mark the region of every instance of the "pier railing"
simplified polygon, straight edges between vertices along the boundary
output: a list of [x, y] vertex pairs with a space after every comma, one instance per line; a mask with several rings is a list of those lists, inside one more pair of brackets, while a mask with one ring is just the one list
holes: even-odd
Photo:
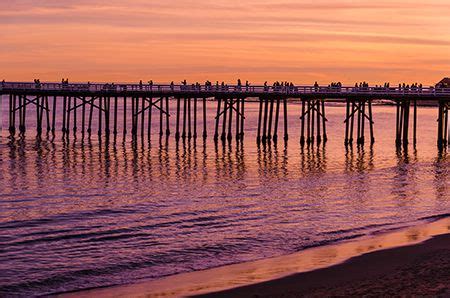
[[375, 86], [365, 87], [354, 87], [344, 86], [340, 87], [320, 86], [268, 86], [252, 85], [248, 86], [230, 85], [212, 85], [208, 86], [204, 85], [162, 84], [123, 84], [75, 83], [40, 83], [18, 82], [4, 82], [0, 84], [0, 90], [6, 90], [29, 91], [33, 90], [54, 91], [91, 92], [128, 92], [126, 91], [140, 92], [179, 93], [191, 92], [196, 93], [216, 93], [220, 94], [233, 93], [240, 93], [249, 95], [265, 93], [272, 94], [286, 94], [291, 95], [314, 94], [328, 94], [375, 95], [400, 96], [405, 95], [446, 97], [450, 97], [450, 88], [420, 87], [379, 87]]

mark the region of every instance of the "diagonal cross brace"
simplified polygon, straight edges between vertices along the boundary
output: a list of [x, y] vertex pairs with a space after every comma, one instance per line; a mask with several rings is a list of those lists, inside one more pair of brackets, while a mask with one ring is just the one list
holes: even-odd
[[73, 107], [72, 107], [68, 110], [71, 111], [80, 107], [81, 106], [86, 105], [84, 104], [89, 104], [98, 109], [103, 110], [101, 111], [105, 112], [107, 111], [103, 108], [100, 108], [100, 107], [94, 104], [94, 100], [100, 98], [98, 97], [94, 97], [89, 100], [84, 99], [86, 98], [80, 97], [75, 97], [83, 101], [79, 104], [77, 106]]
[[[236, 101], [235, 101], [231, 103], [232, 109], [237, 113], [238, 113], [239, 116], [243, 117], [243, 119], [246, 119], [246, 117], [239, 111], [234, 107], [234, 103], [236, 103]], [[219, 117], [223, 114], [224, 114], [224, 113], [227, 108], [226, 106], [225, 109], [217, 115], [214, 119], [217, 119]], [[230, 105], [230, 103], [225, 102], [226, 105]], [[233, 101], [231, 98], [230, 101]]]
[[353, 102], [352, 103], [352, 111], [348, 117], [344, 120], [344, 123], [347, 123], [351, 116], [352, 117], [359, 109], [363, 115], [370, 123], [374, 124], [374, 121], [368, 117], [366, 113], [357, 105]]
[[39, 96], [31, 100], [24, 96], [24, 100], [27, 101], [27, 102], [21, 105], [14, 109], [14, 112], [29, 104], [33, 104], [37, 106], [38, 107], [42, 108], [47, 111], [49, 111], [50, 110], [46, 107], [40, 104], [39, 104], [38, 100], [42, 97]]
[[299, 120], [300, 119], [303, 119], [306, 115], [310, 113], [310, 111], [314, 109], [318, 114], [319, 115], [324, 118], [327, 123], [328, 121], [328, 120], [322, 113], [319, 109], [317, 109], [315, 102], [314, 105], [313, 103], [309, 109], [308, 107], [308, 110], [303, 114], [305, 115], [300, 116]]
[[162, 99], [163, 101], [163, 97], [162, 97], [157, 100], [153, 102], [154, 101], [150, 101], [148, 98], [144, 98], [150, 105], [146, 107], [140, 111], [135, 114], [136, 116], [144, 112], [150, 108], [152, 106], [153, 106], [157, 109], [161, 111], [161, 112], [165, 114], [169, 117], [172, 116], [167, 112], [169, 111], [161, 110], [162, 109], [155, 104], [159, 103]]

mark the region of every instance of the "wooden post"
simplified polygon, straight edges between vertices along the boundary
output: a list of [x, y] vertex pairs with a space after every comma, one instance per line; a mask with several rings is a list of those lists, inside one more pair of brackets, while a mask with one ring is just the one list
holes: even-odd
[[240, 99], [238, 96], [236, 99], [236, 133], [236, 141], [239, 141], [240, 139], [240, 105]]
[[63, 125], [62, 130], [64, 136], [66, 133], [66, 119], [67, 103], [67, 98], [65, 95], [63, 98], [63, 119], [62, 123]]
[[114, 101], [114, 124], [113, 131], [114, 137], [116, 137], [118, 132], [117, 129], [117, 125], [118, 105], [118, 98], [119, 97], [115, 96]]
[[82, 138], [84, 137], [85, 131], [85, 122], [86, 114], [85, 116], [86, 110], [86, 97], [83, 97], [82, 100], [82, 121], [81, 128]]
[[349, 135], [350, 117], [350, 100], [348, 99], [346, 99], [346, 112], [345, 129], [345, 137], [344, 144], [347, 145], [349, 144]]
[[22, 133], [22, 115], [23, 117], [22, 110], [22, 96], [20, 95], [18, 95], [18, 107], [17, 107], [19, 115], [19, 122], [18, 126], [19, 130], [19, 135], [23, 134]]
[[191, 124], [191, 99], [189, 96], [188, 101], [188, 116], [187, 114], [188, 118], [188, 139], [191, 139], [192, 135]]
[[57, 98], [56, 96], [53, 97], [52, 114], [52, 129], [51, 129], [53, 137], [55, 134], [56, 118], [56, 114], [57, 106], [56, 104]]
[[306, 113], [307, 120], [306, 118], [307, 124], [307, 138], [306, 143], [309, 145], [311, 142], [311, 107], [311, 101], [309, 98], [307, 101], [307, 115]]
[[240, 136], [241, 142], [244, 138], [244, 126], [245, 112], [244, 114], [245, 109], [244, 108], [245, 98], [242, 98], [241, 106], [241, 110], [240, 127]]
[[257, 143], [259, 144], [261, 140], [261, 128], [262, 116], [263, 104], [263, 100], [260, 96], [259, 98], [259, 109], [258, 126], [257, 139]]
[[322, 122], [323, 136], [323, 140], [325, 144], [327, 141], [326, 123], [325, 105], [325, 100], [323, 99], [321, 100], [322, 110]]
[[408, 134], [409, 128], [409, 119], [410, 107], [410, 103], [409, 99], [405, 99], [404, 104], [404, 119], [403, 138], [403, 144], [405, 148], [408, 145], [409, 133]]
[[160, 137], [163, 136], [163, 107], [164, 97], [161, 97], [160, 100]]
[[142, 96], [141, 105], [141, 140], [145, 139], [144, 138], [145, 132], [144, 134], [145, 128], [145, 107], [146, 97], [144, 96]]
[[70, 134], [70, 122], [71, 106], [72, 98], [70, 95], [68, 98], [67, 112], [66, 121], [67, 119], [66, 130], [66, 135], [69, 136]]
[[400, 107], [399, 124], [399, 140], [397, 146], [400, 146], [402, 142], [403, 129], [404, 119], [404, 100], [402, 100]]
[[288, 139], [288, 118], [287, 111], [288, 113], [287, 106], [287, 98], [283, 98], [284, 114], [284, 140], [287, 141]]
[[356, 105], [354, 101], [352, 99], [351, 104], [351, 116], [350, 129], [350, 133], [349, 144], [352, 144], [353, 142], [354, 128], [355, 110]]
[[416, 145], [417, 141], [417, 101], [418, 100], [414, 99], [414, 103], [413, 120], [413, 142], [414, 146]]
[[22, 127], [23, 131], [23, 135], [25, 134], [26, 130], [26, 112], [27, 104], [27, 100], [26, 96], [23, 96], [23, 123]]
[[207, 137], [207, 126], [206, 109], [206, 99], [207, 98], [203, 97], [203, 107], [202, 105], [203, 113], [203, 139], [206, 139]]
[[194, 127], [193, 138], [196, 139], [197, 137], [197, 102], [198, 100], [196, 96], [194, 99]]
[[400, 121], [400, 102], [401, 101], [397, 100], [396, 105], [396, 145], [398, 146], [401, 142], [400, 137], [401, 139]]
[[357, 104], [358, 110], [357, 134], [357, 144], [361, 144], [361, 121], [363, 120], [361, 116], [362, 116], [361, 110], [362, 108], [362, 104], [360, 99]]
[[277, 98], [276, 101], [275, 122], [274, 127], [273, 141], [276, 142], [277, 142], [278, 136], [278, 125], [279, 121], [280, 103], [280, 98]]
[[305, 116], [306, 106], [306, 102], [303, 98], [302, 100], [302, 106], [301, 123], [301, 133], [300, 142], [301, 146], [304, 146], [305, 142], [305, 120], [306, 114]]
[[369, 122], [370, 128], [370, 141], [372, 146], [375, 142], [374, 133], [373, 123], [374, 124], [373, 118], [372, 107], [372, 100], [369, 100], [368, 103], [368, 108], [370, 123]]
[[12, 119], [13, 117], [12, 124], [13, 122], [12, 134], [14, 137], [16, 130], [16, 105], [17, 97], [15, 94], [13, 97], [13, 112]]
[[133, 140], [134, 138], [136, 133], [135, 128], [135, 97], [131, 97], [131, 124], [132, 122], [131, 133]]
[[93, 111], [94, 108], [95, 98], [96, 97], [92, 97], [90, 103], [89, 122], [88, 120], [88, 130], [87, 130], [89, 138], [91, 136], [92, 128]]
[[267, 141], [270, 142], [272, 138], [272, 128], [273, 116], [274, 104], [274, 100], [272, 96], [270, 99], [269, 117], [268, 126]]
[[443, 102], [441, 101], [439, 101], [438, 118], [438, 131], [437, 144], [440, 149], [444, 148], [443, 147], [443, 113], [444, 115], [443, 106]]
[[169, 107], [169, 98], [170, 97], [166, 96], [166, 136], [169, 136], [170, 134], [170, 120], [169, 116], [170, 118]]
[[[39, 122], [39, 127], [42, 134], [42, 132], [43, 115], [45, 104], [45, 97], [43, 96], [41, 96], [41, 103], [39, 109], [40, 109]], [[39, 102], [39, 99], [36, 101]]]
[[15, 134], [16, 129], [15, 125], [16, 111], [16, 95], [14, 95], [10, 94], [10, 122], [9, 131], [11, 136], [14, 136]]
[[232, 140], [232, 124], [233, 116], [232, 118], [233, 112], [233, 100], [231, 97], [229, 100], [229, 118], [227, 140], [230, 141]]
[[224, 141], [226, 140], [226, 125], [228, 105], [228, 99], [226, 98], [224, 98], [223, 103], [224, 101], [223, 116], [223, 124], [222, 129], [221, 140]]
[[41, 136], [42, 132], [41, 121], [40, 116], [41, 118], [41, 111], [40, 98], [38, 95], [36, 98], [36, 125], [37, 135], [40, 136]]
[[147, 132], [147, 138], [149, 142], [151, 140], [151, 136], [152, 120], [152, 114], [153, 102], [153, 98], [151, 95], [149, 98], [148, 114]]
[[105, 128], [106, 136], [109, 137], [110, 135], [110, 129], [111, 111], [111, 97], [109, 96], [104, 98], [106, 103], [105, 106], [106, 111], [105, 122]]
[[180, 138], [180, 132], [179, 128], [180, 120], [180, 101], [181, 101], [180, 97], [177, 97], [176, 115], [176, 128], [175, 139], [178, 141]]
[[182, 135], [183, 141], [186, 137], [186, 123], [187, 117], [186, 119], [187, 107], [187, 99], [188, 98], [184, 97], [183, 114], [183, 128]]
[[315, 140], [315, 106], [316, 106], [315, 103], [316, 100], [312, 100], [311, 103], [311, 111], [310, 109], [311, 115], [311, 144], [314, 144]]
[[267, 97], [265, 98], [264, 115], [263, 130], [262, 141], [263, 145], [266, 141], [267, 137], [267, 125], [269, 105], [269, 97]]
[[124, 96], [123, 101], [124, 102], [123, 109], [123, 139], [125, 139], [127, 132], [127, 98], [128, 97]]
[[359, 143], [364, 145], [366, 137], [365, 136], [365, 132], [366, 114], [366, 101], [364, 98], [361, 102], [361, 137]]
[[77, 129], [77, 99], [75, 95], [74, 99], [73, 112], [73, 132], [75, 136]]
[[[214, 140], [217, 141], [218, 139], [219, 133], [218, 135], [219, 125], [219, 119], [221, 104], [221, 99], [220, 97], [218, 98], [217, 111], [215, 121], [215, 129]], [[204, 120], [205, 122], [205, 119]]]
[[13, 96], [10, 92], [9, 97], [9, 106], [8, 104], [9, 112], [8, 110], [9, 114], [9, 118], [8, 116], [9, 124], [8, 129], [11, 136], [12, 136], [12, 126], [13, 128], [12, 121], [12, 115], [13, 111], [12, 102], [12, 96]]
[[23, 119], [23, 115], [22, 108], [23, 110], [22, 103], [22, 95], [18, 95], [18, 104], [19, 120], [19, 135], [22, 135], [23, 127], [22, 129], [23, 122], [22, 117]]
[[317, 144], [320, 144], [321, 142], [321, 130], [320, 126], [321, 122], [321, 112], [320, 114], [321, 108], [321, 100], [317, 100]]
[[448, 121], [448, 109], [447, 105], [444, 105], [444, 112], [443, 127], [444, 125], [443, 132], [443, 144], [446, 145], [447, 145], [447, 139]]
[[[103, 110], [102, 105], [102, 97], [100, 97], [99, 100], [99, 106], [98, 110], [99, 112], [98, 119], [99, 117], [98, 122], [98, 136], [101, 136], [102, 132], [102, 108]], [[136, 110], [137, 108], [137, 102], [136, 104]]]
[[50, 118], [50, 110], [49, 105], [48, 96], [45, 96], [45, 101], [46, 113], [47, 129], [47, 134], [49, 133], [51, 129]]

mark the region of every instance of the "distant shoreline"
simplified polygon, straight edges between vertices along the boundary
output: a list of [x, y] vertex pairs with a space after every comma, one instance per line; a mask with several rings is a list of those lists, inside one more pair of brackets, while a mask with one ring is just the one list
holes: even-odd
[[[441, 265], [450, 270], [450, 216], [436, 221], [403, 228], [396, 230], [334, 244], [311, 248], [290, 255], [180, 274], [146, 282], [60, 294], [59, 297], [111, 297], [162, 296], [173, 297], [199, 295], [207, 297], [228, 297], [281, 296], [296, 296], [305, 294], [330, 295], [337, 293], [357, 294], [367, 288], [367, 294], [381, 295], [385, 292], [377, 293], [371, 287], [363, 286], [359, 288], [350, 287], [348, 283], [355, 279], [362, 283], [367, 282], [384, 274], [397, 278], [402, 276], [397, 270], [397, 266], [414, 266], [414, 262], [421, 261], [422, 256], [432, 254], [422, 261], [434, 265], [443, 255], [437, 252], [443, 249], [444, 256], [448, 256]], [[428, 272], [433, 268], [421, 263]], [[419, 282], [412, 276], [408, 282]]]

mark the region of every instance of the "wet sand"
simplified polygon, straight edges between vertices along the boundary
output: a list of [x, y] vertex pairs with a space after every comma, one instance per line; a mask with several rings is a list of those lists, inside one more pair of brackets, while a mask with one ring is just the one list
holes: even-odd
[[351, 259], [341, 264], [327, 268], [293, 275], [284, 278], [205, 295], [200, 297], [288, 297], [311, 296], [317, 297], [330, 296], [444, 296], [450, 296], [450, 234], [436, 236], [419, 244], [368, 253]]
[[207, 297], [270, 297], [364, 295], [372, 296], [411, 295], [450, 295], [450, 217], [434, 221], [344, 242], [308, 249], [289, 255], [170, 276], [160, 279], [125, 285], [60, 294], [64, 297], [172, 297], [203, 295]]

